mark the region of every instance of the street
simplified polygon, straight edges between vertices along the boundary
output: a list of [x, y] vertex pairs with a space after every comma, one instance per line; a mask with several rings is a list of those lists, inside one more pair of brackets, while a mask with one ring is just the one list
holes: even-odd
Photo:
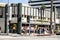
[[0, 36], [0, 40], [60, 40], [60, 36], [58, 35], [46, 36], [13, 36], [9, 35], [11, 36]]

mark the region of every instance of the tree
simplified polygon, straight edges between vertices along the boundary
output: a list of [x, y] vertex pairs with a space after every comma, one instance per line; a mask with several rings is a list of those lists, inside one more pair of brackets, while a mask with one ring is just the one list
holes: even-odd
[[51, 0], [51, 8], [50, 19], [50, 28], [51, 34], [53, 34], [55, 33], [51, 30], [53, 30], [52, 23], [52, 19], [53, 7], [53, 0]]
[[46, 7], [43, 3], [41, 6], [41, 20], [43, 16], [44, 19], [44, 11]]

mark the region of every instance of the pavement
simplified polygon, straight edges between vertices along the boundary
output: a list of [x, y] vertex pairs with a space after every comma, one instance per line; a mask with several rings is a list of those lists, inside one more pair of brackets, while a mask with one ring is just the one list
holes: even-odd
[[17, 34], [10, 34], [8, 35], [0, 35], [0, 40], [60, 40], [60, 35], [56, 35], [46, 36], [37, 36], [29, 35], [31, 36], [24, 35], [24, 36]]

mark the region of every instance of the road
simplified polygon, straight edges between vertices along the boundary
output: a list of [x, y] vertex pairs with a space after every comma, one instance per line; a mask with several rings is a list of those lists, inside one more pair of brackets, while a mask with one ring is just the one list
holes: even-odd
[[46, 36], [20, 36], [22, 35], [18, 36], [14, 35], [5, 36], [7, 35], [4, 36], [0, 35], [0, 40], [60, 40], [60, 35], [56, 36], [58, 35]]

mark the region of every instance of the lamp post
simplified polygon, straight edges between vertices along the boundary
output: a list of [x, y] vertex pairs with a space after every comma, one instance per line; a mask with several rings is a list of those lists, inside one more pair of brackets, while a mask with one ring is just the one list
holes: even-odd
[[9, 0], [8, 0], [8, 4], [9, 4]]

